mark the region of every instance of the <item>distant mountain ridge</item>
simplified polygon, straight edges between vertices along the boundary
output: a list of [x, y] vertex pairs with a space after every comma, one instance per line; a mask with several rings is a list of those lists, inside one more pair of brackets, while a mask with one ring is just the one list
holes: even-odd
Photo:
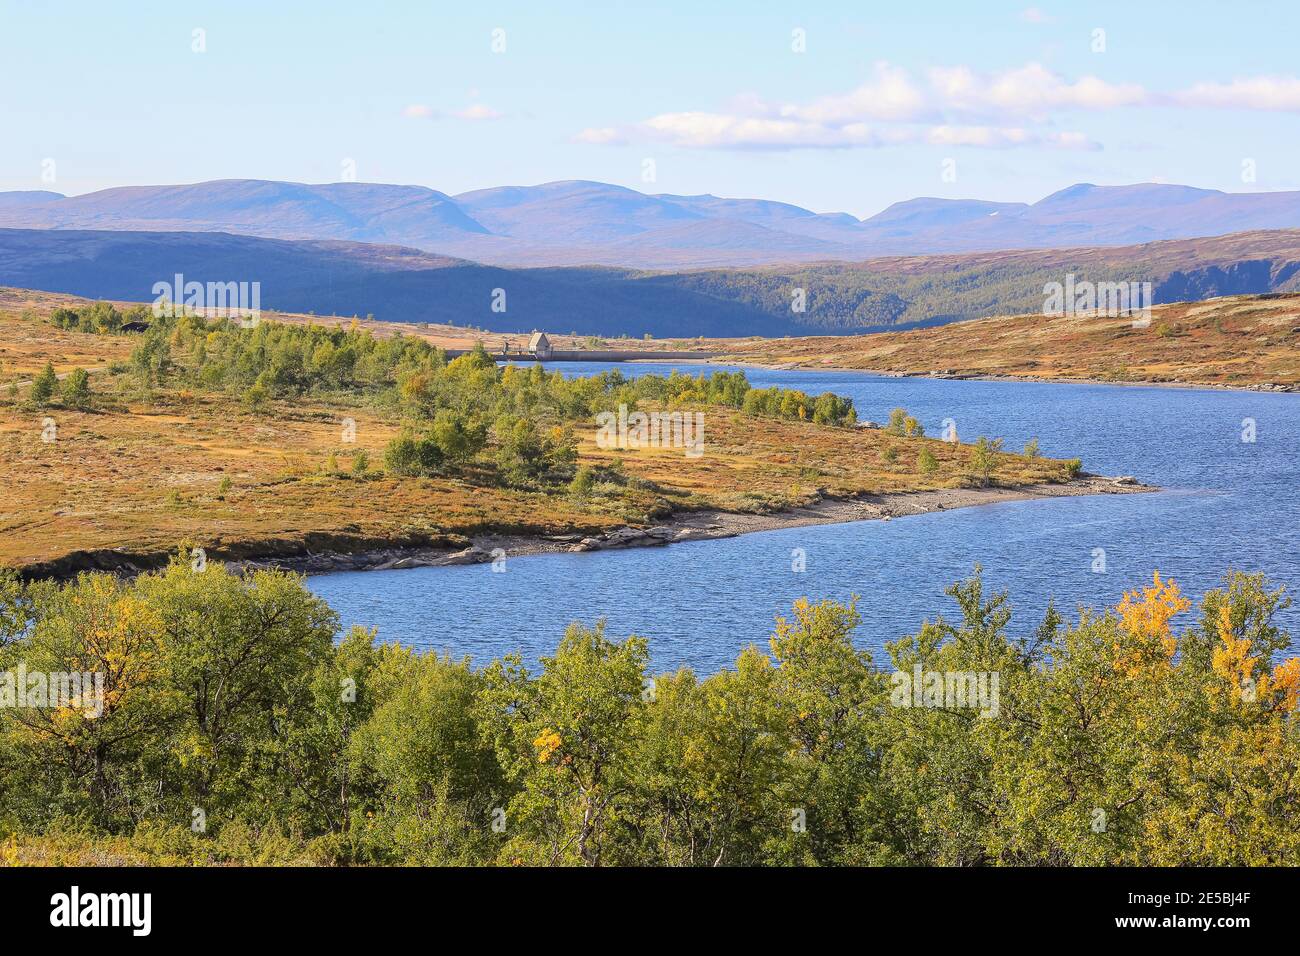
[[[858, 333], [1001, 314], [1034, 313], [1044, 308], [1044, 285], [1074, 275], [1079, 281], [1150, 282], [1155, 304], [1229, 295], [1300, 291], [1300, 230], [1261, 232], [1133, 246], [884, 258], [852, 263], [823, 262], [747, 268], [650, 271], [608, 267], [504, 268], [428, 253], [408, 247], [330, 240], [282, 240], [207, 232], [147, 232], [0, 229], [0, 285], [128, 301], [150, 301], [155, 282], [172, 283], [175, 273], [197, 282], [259, 282], [263, 309], [343, 315], [371, 315], [387, 321], [444, 322], [496, 331], [523, 332], [534, 328], [608, 336], [628, 335], [737, 337]], [[802, 289], [806, 310], [792, 310], [792, 291]], [[500, 298], [506, 311], [492, 309]]]
[[890, 256], [1123, 245], [1260, 230], [1300, 228], [1300, 192], [1232, 193], [1167, 184], [1112, 186], [1075, 184], [1031, 204], [925, 197], [898, 202], [864, 221], [843, 213], [819, 214], [791, 204], [768, 200], [650, 194], [600, 182], [572, 181], [483, 189], [452, 196], [427, 187], [360, 183], [314, 185], [257, 180], [223, 180], [189, 185], [120, 187], [74, 197], [43, 191], [0, 193], [0, 228], [229, 232], [266, 238], [360, 242], [407, 246], [431, 253], [501, 266], [597, 265], [661, 269], [766, 265], [781, 262], [848, 261]]

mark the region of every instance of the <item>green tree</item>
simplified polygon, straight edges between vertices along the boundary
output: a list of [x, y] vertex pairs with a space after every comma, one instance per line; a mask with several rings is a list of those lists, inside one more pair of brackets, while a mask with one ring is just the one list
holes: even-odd
[[90, 403], [91, 395], [88, 372], [83, 368], [75, 368], [63, 380], [61, 388], [61, 397], [64, 404], [76, 408], [84, 408]]
[[969, 477], [974, 484], [982, 487], [988, 485], [998, 465], [999, 457], [1003, 444], [1003, 439], [999, 438], [991, 440], [985, 436], [981, 436], [972, 448], [969, 460]]
[[303, 719], [312, 706], [310, 683], [314, 669], [331, 655], [338, 616], [303, 586], [300, 576], [267, 570], [239, 576], [213, 562], [198, 572], [192, 562], [178, 557], [165, 572], [142, 577], [135, 590], [162, 622], [161, 652], [170, 687], [183, 702], [188, 719], [178, 730], [172, 748], [179, 788], [211, 817], [238, 809], [255, 818], [262, 816], [274, 791], [280, 741], [276, 728]]
[[922, 448], [918, 456], [917, 462], [918, 470], [921, 474], [933, 474], [938, 468], [938, 463], [936, 458], [929, 448]]
[[82, 315], [82, 319], [90, 324], [93, 331], [101, 333], [112, 333], [117, 331], [122, 324], [122, 316], [110, 302], [98, 301], [89, 306]]
[[593, 469], [587, 466], [581, 466], [577, 470], [569, 486], [569, 495], [579, 499], [585, 499], [591, 494], [595, 484], [595, 473]]
[[577, 456], [576, 445], [570, 433], [558, 426], [545, 431], [529, 420], [505, 418], [496, 427], [499, 442], [496, 459], [499, 471], [507, 484], [518, 486], [527, 486], [571, 477]]
[[393, 475], [409, 477], [433, 475], [437, 473], [444, 460], [444, 454], [440, 444], [431, 438], [422, 438], [408, 433], [399, 436], [388, 443], [384, 453], [384, 470]]
[[790, 715], [774, 691], [778, 677], [768, 657], [751, 646], [738, 657], [734, 669], [725, 669], [698, 683], [690, 670], [655, 680], [636, 766], [640, 781], [636, 796], [642, 802], [638, 831], [647, 835], [644, 853], [655, 862], [678, 865], [753, 865], [764, 861], [770, 843], [782, 841], [805, 797], [784, 787], [791, 745]]
[[478, 695], [477, 718], [494, 747], [506, 777], [520, 788], [507, 812], [517, 822], [503, 853], [530, 863], [597, 865], [604, 861], [619, 820], [619, 803], [631, 784], [636, 737], [645, 706], [643, 696], [647, 658], [646, 641], [633, 636], [618, 644], [605, 637], [603, 623], [590, 630], [574, 623], [566, 631], [554, 656], [542, 658], [540, 675], [532, 677], [516, 655], [493, 663], [484, 671], [484, 686]]
[[[125, 823], [131, 812], [157, 807], [148, 779], [141, 776], [138, 761], [162, 757], [160, 732], [177, 720], [178, 711], [161, 672], [162, 616], [127, 583], [107, 574], [84, 575], [65, 585], [46, 582], [32, 586], [23, 599], [24, 613], [32, 625], [21, 641], [8, 644], [0, 654], [0, 662], [7, 673], [20, 664], [29, 673], [45, 675], [49, 683], [44, 700], [30, 701], [37, 706], [0, 708], [0, 721], [13, 765], [5, 769], [26, 783], [7, 806], [46, 822], [58, 816], [86, 813], [100, 826], [110, 828]], [[99, 675], [80, 685], [79, 692], [61, 700], [51, 696], [57, 683], [52, 674]]]
[[32, 382], [30, 393], [31, 400], [38, 405], [47, 405], [54, 395], [58, 386], [58, 378], [51, 363], [48, 361]]
[[888, 434], [904, 437], [923, 437], [924, 429], [918, 421], [907, 413], [902, 407], [892, 409], [884, 431]]
[[269, 398], [268, 390], [261, 382], [257, 382], [247, 388], [244, 392], [242, 398], [243, 404], [251, 411], [257, 412], [265, 409]]
[[487, 428], [484, 423], [473, 421], [467, 416], [445, 409], [438, 412], [431, 429], [431, 438], [447, 459], [458, 464], [464, 464], [477, 455], [486, 443]]

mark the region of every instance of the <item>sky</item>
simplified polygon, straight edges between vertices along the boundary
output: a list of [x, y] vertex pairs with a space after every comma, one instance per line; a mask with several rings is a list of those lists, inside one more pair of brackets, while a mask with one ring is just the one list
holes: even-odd
[[900, 200], [921, 196], [1031, 202], [1074, 183], [1168, 182], [1235, 191], [1300, 189], [1300, 63], [1294, 54], [1300, 3], [1254, 2], [859, 2], [457, 3], [83, 2], [0, 0], [0, 190], [49, 189], [72, 195], [114, 186], [247, 178], [316, 182], [350, 180], [424, 185], [451, 194], [485, 187], [587, 178], [649, 192], [764, 198], [865, 218]]

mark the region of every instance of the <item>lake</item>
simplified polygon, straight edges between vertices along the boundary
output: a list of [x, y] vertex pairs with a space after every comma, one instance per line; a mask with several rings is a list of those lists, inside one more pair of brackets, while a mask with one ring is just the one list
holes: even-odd
[[[1009, 450], [1037, 437], [1044, 456], [1083, 459], [1085, 471], [1132, 476], [1165, 489], [1159, 493], [1017, 501], [897, 519], [788, 529], [667, 547], [511, 558], [501, 574], [487, 565], [328, 574], [310, 577], [309, 586], [339, 612], [345, 624], [377, 625], [381, 638], [471, 657], [479, 665], [514, 649], [533, 660], [552, 651], [568, 622], [606, 619], [609, 634], [646, 636], [658, 672], [688, 664], [704, 674], [729, 664], [747, 643], [765, 645], [774, 619], [801, 596], [842, 600], [859, 595], [859, 645], [875, 651], [885, 641], [916, 631], [923, 619], [956, 613], [942, 589], [982, 564], [989, 587], [1009, 590], [1015, 611], [1012, 631], [1032, 631], [1051, 599], [1063, 611], [1114, 604], [1125, 590], [1149, 583], [1153, 568], [1176, 579], [1195, 600], [1231, 567], [1262, 572], [1292, 592], [1300, 579], [1300, 421], [1297, 395], [1108, 385], [898, 379], [853, 372], [745, 369], [751, 383], [850, 395], [861, 418], [883, 421], [894, 406], [903, 406], [936, 437], [950, 418], [963, 442], [985, 435], [1004, 437]], [[670, 372], [673, 364], [617, 365], [627, 375]], [[589, 375], [609, 368], [607, 364], [565, 363], [564, 374]], [[1291, 608], [1281, 618], [1292, 632], [1300, 626], [1300, 609]], [[792, 550], [806, 553], [806, 572], [792, 572]], [[1095, 572], [1097, 549], [1104, 551], [1105, 573]], [[1253, 423], [1254, 441], [1243, 441], [1243, 431]]]

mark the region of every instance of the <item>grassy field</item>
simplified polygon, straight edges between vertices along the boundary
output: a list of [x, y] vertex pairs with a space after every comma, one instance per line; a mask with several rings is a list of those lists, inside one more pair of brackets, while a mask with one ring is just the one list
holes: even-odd
[[[3, 344], [0, 348], [0, 384], [16, 378], [28, 378], [49, 359], [60, 373], [75, 366], [90, 367], [126, 357], [133, 343], [129, 338], [118, 339], [117, 348], [103, 344], [88, 355], [77, 352], [79, 340], [61, 330], [39, 322], [21, 321], [23, 316], [40, 319], [57, 307], [80, 308], [92, 301], [73, 295], [32, 290], [0, 287], [0, 321], [3, 325]], [[497, 352], [507, 345], [513, 350], [526, 347], [530, 330], [495, 332], [464, 325], [383, 321], [357, 316], [320, 315], [262, 310], [261, 316], [269, 321], [343, 328], [355, 326], [382, 338], [398, 334], [419, 338], [445, 349], [469, 349], [481, 342], [490, 352]], [[552, 348], [563, 351], [604, 348], [632, 351], [692, 350], [704, 348], [700, 339], [599, 338], [546, 329]], [[142, 303], [116, 301], [112, 303], [122, 312]], [[720, 339], [711, 341], [727, 347], [744, 340]]]
[[772, 339], [721, 346], [736, 361], [796, 367], [838, 367], [900, 373], [1221, 385], [1239, 387], [1300, 386], [1300, 294], [1269, 296], [1243, 296], [1155, 306], [1148, 327], [1134, 327], [1132, 318], [1028, 315], [979, 319], [932, 328], [867, 335]]
[[[35, 407], [24, 388], [0, 389], [0, 565], [28, 567], [113, 548], [153, 556], [184, 545], [208, 547], [218, 556], [247, 557], [321, 551], [356, 551], [396, 544], [465, 544], [465, 537], [491, 531], [523, 534], [594, 533], [630, 524], [642, 526], [677, 510], [766, 511], [831, 496], [955, 487], [966, 484], [971, 447], [865, 430], [750, 417], [722, 406], [705, 408], [705, 454], [691, 459], [681, 449], [603, 450], [595, 446], [595, 423], [578, 424], [579, 464], [611, 466], [617, 457], [627, 480], [616, 488], [600, 482], [589, 495], [518, 490], [475, 478], [397, 478], [381, 471], [382, 449], [402, 428], [396, 413], [348, 400], [348, 396], [273, 401], [256, 412], [225, 393], [142, 386], [123, 363], [136, 337], [56, 330], [45, 317], [64, 298], [14, 295], [0, 302], [0, 343], [12, 381], [29, 378], [49, 359], [60, 372], [76, 366], [104, 369], [90, 378], [95, 395], [92, 408]], [[1056, 461], [1001, 454], [994, 483], [1010, 486], [1064, 480], [1067, 466]], [[935, 468], [925, 472], [917, 462], [924, 446], [935, 458]], [[355, 439], [345, 441], [345, 418], [355, 422]]]

